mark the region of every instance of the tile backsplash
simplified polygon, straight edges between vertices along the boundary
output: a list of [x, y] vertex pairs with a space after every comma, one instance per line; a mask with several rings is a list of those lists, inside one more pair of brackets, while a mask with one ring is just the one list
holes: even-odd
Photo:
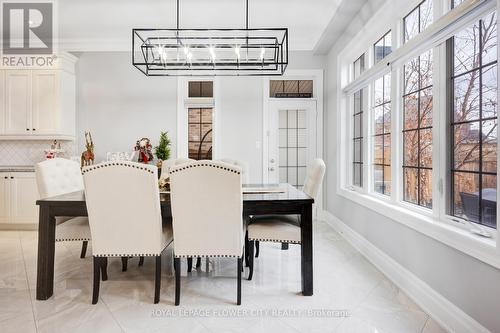
[[[45, 160], [45, 150], [49, 150], [52, 143], [52, 140], [25, 140], [13, 141], [6, 140], [4, 141], [0, 140], [0, 166], [22, 166], [33, 165], [41, 161]], [[58, 155], [59, 157], [70, 158], [76, 154], [76, 143], [69, 141], [60, 141], [61, 145], [61, 149], [65, 150], [65, 152]]]

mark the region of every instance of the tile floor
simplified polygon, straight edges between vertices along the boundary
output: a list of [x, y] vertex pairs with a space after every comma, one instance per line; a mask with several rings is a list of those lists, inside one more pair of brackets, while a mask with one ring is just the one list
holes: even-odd
[[56, 248], [55, 279], [54, 295], [47, 301], [35, 301], [37, 232], [0, 231], [0, 332], [167, 332], [341, 332], [358, 333], [367, 332], [389, 333], [414, 332], [444, 332], [435, 321], [431, 318], [324, 222], [316, 221], [315, 226], [314, 297], [300, 296], [300, 247], [291, 245], [289, 251], [281, 251], [279, 244], [261, 244], [261, 256], [255, 260], [255, 273], [252, 281], [242, 280], [242, 307], [234, 305], [236, 297], [236, 260], [214, 260], [207, 275], [204, 264], [199, 272], [186, 273], [185, 262], [182, 268], [181, 306], [173, 306], [174, 292], [171, 251], [167, 250], [163, 257], [162, 293], [159, 305], [153, 305], [154, 261], [147, 258], [143, 267], [137, 267], [138, 258], [130, 259], [128, 272], [121, 272], [121, 259], [110, 259], [108, 269], [109, 280], [101, 283], [100, 299], [97, 305], [91, 305], [92, 277], [92, 262], [90, 254], [84, 259], [79, 259], [81, 243], [57, 243]]

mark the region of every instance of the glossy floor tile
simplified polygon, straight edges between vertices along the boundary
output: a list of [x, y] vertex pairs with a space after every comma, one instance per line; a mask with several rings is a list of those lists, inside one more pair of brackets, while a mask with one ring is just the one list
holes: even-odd
[[[236, 259], [213, 259], [208, 264], [208, 273], [205, 260], [201, 268], [187, 274], [186, 263], [182, 262], [181, 303], [180, 307], [174, 307], [174, 287], [171, 249], [165, 250], [162, 260], [163, 269], [160, 304], [153, 305], [154, 261], [147, 257], [143, 267], [138, 267], [138, 258], [129, 259], [128, 272], [122, 272], [120, 259], [110, 259], [108, 269], [109, 280], [101, 283], [100, 299], [97, 305], [91, 305], [92, 279], [92, 263], [90, 246], [86, 259], [79, 259], [81, 242], [57, 243], [56, 248], [54, 295], [47, 301], [35, 301], [37, 232], [0, 231], [0, 332], [249, 332], [324, 332], [375, 333], [408, 332], [427, 333], [444, 332], [437, 323], [424, 312], [326, 223], [316, 220], [314, 239], [314, 297], [301, 297], [300, 260], [300, 247], [291, 245], [289, 250], [283, 252], [279, 244], [261, 243], [260, 257], [255, 259], [255, 269], [252, 281], [244, 279], [242, 285], [242, 306], [236, 306]], [[245, 268], [244, 278], [249, 274]]]

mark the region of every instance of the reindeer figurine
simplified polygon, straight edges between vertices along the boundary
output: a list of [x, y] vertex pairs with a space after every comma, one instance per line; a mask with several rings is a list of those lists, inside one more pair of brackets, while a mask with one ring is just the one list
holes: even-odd
[[85, 132], [86, 148], [87, 150], [82, 153], [81, 156], [81, 165], [82, 169], [85, 166], [92, 165], [94, 162], [94, 146], [91, 134], [90, 132]]

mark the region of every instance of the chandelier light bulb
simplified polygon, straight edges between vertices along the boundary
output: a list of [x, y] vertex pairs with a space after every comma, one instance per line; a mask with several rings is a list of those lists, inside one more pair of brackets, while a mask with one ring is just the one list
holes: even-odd
[[167, 61], [167, 53], [162, 47], [162, 50], [160, 54], [161, 61], [164, 63], [168, 62]]
[[212, 61], [215, 61], [216, 56], [214, 47], [212, 46], [210, 46], [209, 50], [211, 58], [212, 58]]
[[263, 60], [264, 60], [265, 50], [262, 46], [260, 52], [260, 59]]
[[184, 54], [187, 56], [189, 53], [189, 49], [186, 45], [183, 49], [184, 50]]
[[236, 55], [239, 60], [240, 58], [240, 47], [238, 46], [236, 46], [234, 50]]

